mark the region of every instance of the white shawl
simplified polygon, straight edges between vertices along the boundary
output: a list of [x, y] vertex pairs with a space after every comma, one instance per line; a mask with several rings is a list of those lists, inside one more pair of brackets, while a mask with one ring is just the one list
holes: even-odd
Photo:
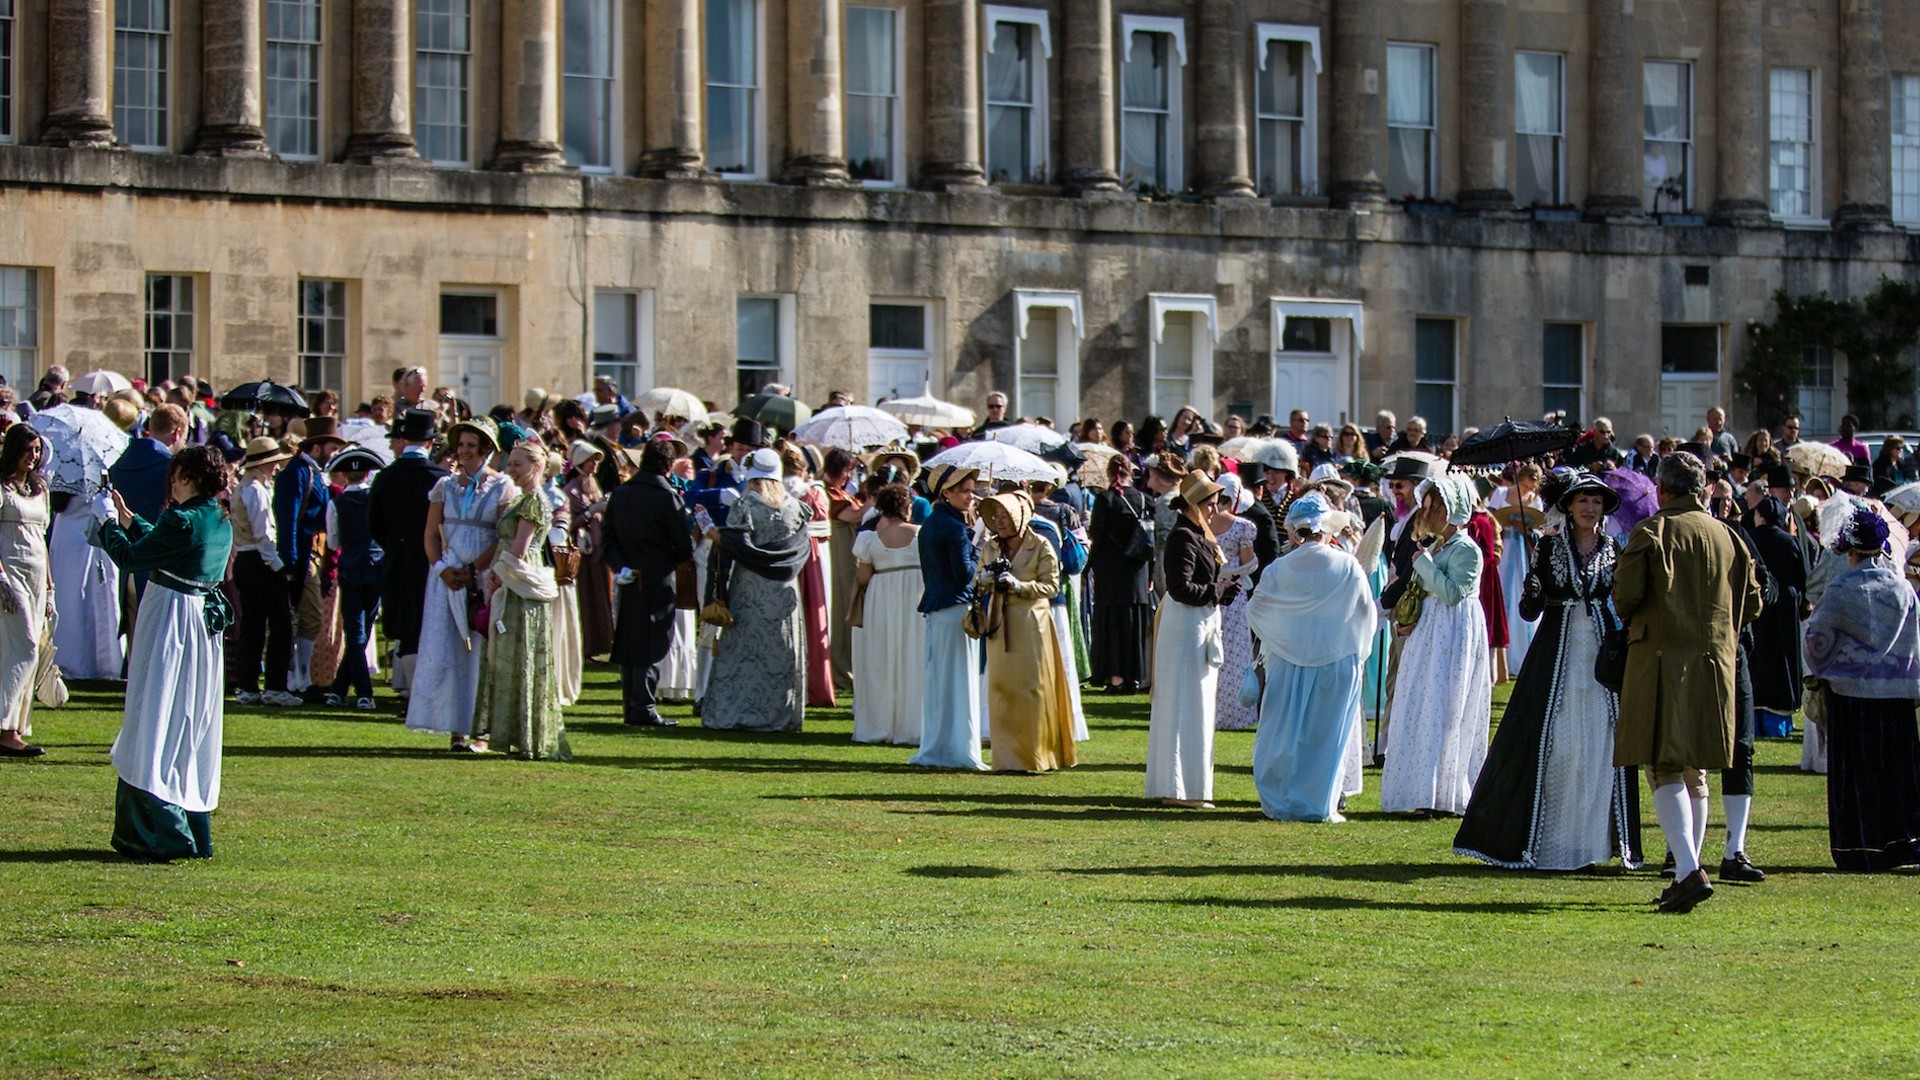
[[526, 600], [538, 603], [547, 603], [558, 599], [559, 593], [554, 573], [550, 567], [528, 562], [513, 555], [503, 547], [498, 551], [491, 571], [499, 577], [504, 587]]
[[1322, 543], [1310, 543], [1294, 550], [1267, 567], [1245, 610], [1248, 627], [1259, 637], [1264, 653], [1300, 667], [1320, 667], [1355, 655], [1363, 662], [1371, 653], [1378, 620], [1367, 576], [1356, 559], [1342, 549]]

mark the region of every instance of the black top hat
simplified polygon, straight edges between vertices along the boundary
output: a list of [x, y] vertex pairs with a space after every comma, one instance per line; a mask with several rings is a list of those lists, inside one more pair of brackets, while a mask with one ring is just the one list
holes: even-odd
[[432, 410], [417, 408], [408, 408], [392, 424], [389, 431], [390, 437], [410, 442], [431, 442], [437, 433], [438, 415]]
[[372, 451], [363, 447], [354, 446], [334, 456], [327, 464], [327, 471], [331, 473], [335, 472], [376, 471], [384, 467], [384, 462]]
[[1216, 433], [1205, 431], [1197, 431], [1188, 436], [1190, 444], [1197, 446], [1201, 445], [1220, 446], [1224, 441], [1223, 437]]
[[1791, 469], [1786, 464], [1770, 466], [1765, 473], [1765, 483], [1768, 488], [1784, 488], [1791, 489], [1794, 485]]
[[1841, 479], [1842, 483], [1861, 483], [1871, 485], [1873, 481], [1872, 471], [1869, 466], [1855, 463], [1847, 466]]
[[736, 420], [728, 436], [728, 442], [741, 443], [756, 448], [765, 446], [765, 432], [763, 426], [755, 420], [745, 418]]
[[1713, 452], [1707, 444], [1695, 442], [1689, 442], [1678, 445], [1675, 452], [1687, 453], [1694, 456], [1703, 466], [1713, 458]]
[[1430, 462], [1404, 454], [1396, 457], [1391, 468], [1385, 475], [1385, 479], [1398, 479], [1416, 481], [1421, 481], [1431, 478]]
[[1752, 463], [1751, 455], [1737, 452], [1729, 456], [1728, 463], [1730, 469], [1750, 470]]
[[591, 410], [588, 420], [589, 427], [595, 429], [616, 423], [623, 417], [617, 404], [605, 404], [597, 406]]

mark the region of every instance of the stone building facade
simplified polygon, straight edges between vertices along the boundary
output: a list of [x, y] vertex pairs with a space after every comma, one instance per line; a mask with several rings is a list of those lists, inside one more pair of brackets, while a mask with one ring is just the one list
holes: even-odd
[[[766, 381], [792, 382], [803, 399], [932, 390], [966, 402], [1004, 388], [1021, 415], [1135, 417], [1190, 401], [1217, 415], [1309, 409], [1317, 420], [1423, 412], [1436, 433], [1558, 407], [1632, 431], [1690, 433], [1709, 404], [1731, 402], [1747, 322], [1768, 317], [1774, 290], [1860, 295], [1884, 277], [1916, 277], [1920, 222], [1920, 0], [433, 0], [0, 0], [0, 369], [16, 382], [52, 362], [159, 377], [188, 370], [221, 385], [262, 375], [368, 398], [398, 365], [417, 363], [479, 405], [515, 400], [529, 386], [576, 390], [599, 368], [631, 388], [678, 384], [722, 404]], [[1809, 432], [1828, 428], [1847, 400], [1844, 357], [1802, 391]]]

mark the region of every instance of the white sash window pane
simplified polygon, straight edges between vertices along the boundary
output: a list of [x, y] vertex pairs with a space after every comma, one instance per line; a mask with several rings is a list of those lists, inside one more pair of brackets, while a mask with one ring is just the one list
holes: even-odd
[[1813, 74], [1810, 70], [1775, 68], [1769, 73], [1769, 198], [1771, 213], [1781, 217], [1813, 217]]
[[1892, 105], [1890, 114], [1892, 146], [1892, 206], [1894, 219], [1905, 222], [1920, 222], [1920, 74], [1894, 75], [1891, 80]]
[[1562, 60], [1557, 54], [1515, 53], [1516, 168], [1514, 192], [1518, 205], [1556, 205], [1563, 200], [1561, 154], [1563, 133]]
[[563, 150], [566, 163], [589, 170], [610, 170], [613, 165], [614, 54], [615, 22], [612, 0], [565, 0], [563, 39]]
[[736, 358], [737, 389], [742, 400], [759, 392], [767, 385], [779, 381], [779, 300], [771, 297], [742, 297], [737, 300], [736, 326], [737, 336]]
[[1831, 350], [1824, 346], [1810, 346], [1802, 352], [1803, 377], [1797, 387], [1796, 406], [1801, 418], [1802, 430], [1808, 434], [1837, 431], [1833, 404], [1834, 386], [1834, 364]]
[[322, 39], [320, 0], [267, 0], [265, 11], [266, 35], [264, 62], [266, 73], [265, 120], [269, 149], [284, 158], [311, 161], [319, 156], [320, 99], [319, 72]]
[[1189, 312], [1167, 312], [1164, 317], [1164, 328], [1160, 341], [1155, 345], [1154, 366], [1153, 413], [1168, 418], [1193, 400], [1193, 359], [1194, 315]]
[[1122, 71], [1122, 174], [1131, 188], [1163, 191], [1170, 186], [1168, 133], [1170, 116], [1170, 34], [1137, 32], [1131, 34]]
[[1035, 307], [1029, 310], [1026, 337], [1021, 341], [1019, 393], [1016, 409], [1023, 417], [1054, 416], [1058, 387], [1058, 369], [1059, 309]]
[[708, 161], [711, 168], [720, 173], [742, 176], [754, 176], [759, 168], [757, 157], [758, 32], [756, 0], [707, 0], [706, 52]]
[[1683, 62], [1653, 61], [1643, 67], [1644, 164], [1644, 194], [1648, 211], [1684, 211], [1691, 205], [1692, 137], [1691, 65]]
[[1306, 86], [1309, 51], [1304, 42], [1271, 40], [1267, 42], [1264, 68], [1256, 72], [1257, 152], [1257, 187], [1262, 194], [1305, 194], [1303, 141], [1306, 127]]
[[1416, 319], [1416, 355], [1415, 412], [1427, 420], [1429, 434], [1437, 442], [1445, 435], [1451, 433], [1454, 422], [1455, 383], [1457, 378], [1455, 324], [1451, 319]]
[[40, 375], [38, 348], [39, 305], [38, 300], [38, 270], [28, 267], [0, 267], [0, 376], [4, 376], [10, 386], [23, 389], [33, 386]]
[[137, 150], [162, 151], [168, 149], [170, 15], [169, 0], [115, 0], [114, 73], [114, 122], [117, 136]]
[[149, 274], [147, 278], [145, 350], [149, 383], [154, 383], [179, 377], [191, 371], [195, 340], [194, 280], [187, 275]]
[[347, 337], [346, 282], [340, 281], [304, 280], [299, 283], [299, 313], [298, 318], [300, 389], [309, 394], [328, 389], [343, 391]]
[[1045, 179], [1036, 175], [1033, 141], [1037, 101], [1035, 95], [1035, 35], [1032, 26], [1005, 22], [994, 23], [990, 49], [985, 64], [987, 111], [987, 171], [992, 181], [1020, 183]]
[[595, 291], [593, 314], [593, 375], [609, 377], [623, 394], [634, 395], [647, 388], [638, 385], [638, 297], [635, 293]]
[[1549, 323], [1544, 326], [1542, 356], [1543, 410], [1580, 418], [1584, 368], [1584, 329], [1580, 324]]
[[416, 0], [415, 133], [419, 154], [435, 164], [468, 165], [468, 89], [471, 31], [468, 0]]
[[895, 120], [899, 98], [897, 11], [884, 8], [847, 7], [845, 19], [846, 87], [845, 122], [848, 168], [853, 179], [872, 182], [899, 182], [896, 160], [897, 136]]
[[1387, 50], [1388, 177], [1390, 197], [1412, 196], [1430, 197], [1434, 186], [1433, 150], [1435, 107], [1434, 79], [1435, 63], [1432, 45], [1389, 44]]

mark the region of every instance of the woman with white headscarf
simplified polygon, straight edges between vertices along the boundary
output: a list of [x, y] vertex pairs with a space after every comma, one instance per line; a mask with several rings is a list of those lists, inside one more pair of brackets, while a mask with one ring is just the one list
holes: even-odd
[[1167, 593], [1156, 620], [1146, 785], [1146, 796], [1172, 806], [1211, 807], [1213, 772], [1214, 710], [1219, 670], [1224, 659], [1219, 605], [1231, 602], [1240, 592], [1240, 580], [1224, 572], [1225, 559], [1208, 521], [1223, 488], [1197, 470], [1185, 477], [1171, 506], [1177, 515], [1168, 536], [1164, 562]]
[[1346, 789], [1346, 763], [1361, 721], [1363, 676], [1373, 647], [1377, 615], [1369, 575], [1339, 544], [1339, 536], [1350, 525], [1346, 511], [1332, 509], [1323, 493], [1310, 492], [1291, 503], [1284, 524], [1294, 550], [1268, 567], [1247, 606], [1247, 623], [1261, 643], [1266, 676], [1253, 752], [1254, 779], [1264, 814], [1277, 820], [1340, 822], [1339, 802]]
[[1491, 692], [1485, 618], [1479, 599], [1484, 556], [1466, 530], [1478, 493], [1465, 475], [1449, 474], [1421, 482], [1412, 524], [1423, 548], [1413, 560], [1415, 599], [1401, 601], [1410, 608], [1417, 603], [1417, 621], [1396, 630], [1406, 637], [1395, 685], [1381, 785], [1381, 809], [1422, 819], [1465, 812], [1487, 751]]

